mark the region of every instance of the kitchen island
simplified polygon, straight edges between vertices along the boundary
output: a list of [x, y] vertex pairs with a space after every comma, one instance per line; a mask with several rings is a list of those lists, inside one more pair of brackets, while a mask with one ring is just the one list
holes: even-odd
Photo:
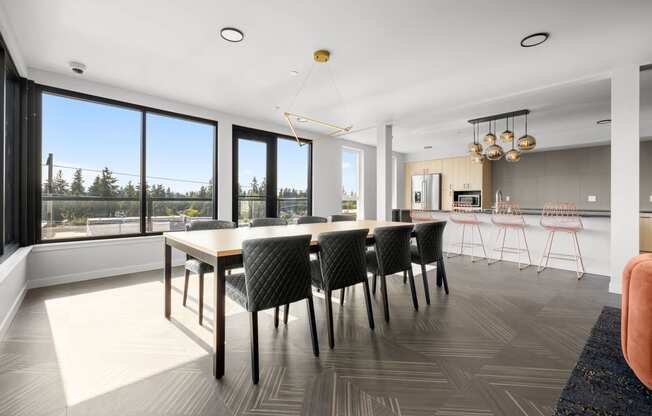
[[[610, 211], [597, 211], [578, 211], [585, 229], [577, 233], [586, 273], [606, 276], [610, 276]], [[525, 232], [533, 266], [538, 265], [549, 233], [540, 226], [541, 210], [537, 209], [522, 209], [523, 215], [526, 225]], [[412, 220], [415, 222], [427, 220], [448, 220], [444, 233], [444, 250], [448, 252], [459, 252], [459, 246], [453, 246], [461, 240], [461, 226], [449, 221], [450, 211], [412, 211]], [[491, 221], [491, 210], [481, 210], [476, 213], [481, 223], [480, 227], [488, 258], [498, 258], [500, 253], [493, 249], [499, 246], [497, 239], [499, 229]], [[569, 234], [557, 232], [555, 235], [551, 253], [573, 254], [572, 240]], [[575, 272], [575, 261], [567, 261], [551, 258], [547, 266]], [[506, 237], [505, 246], [517, 247], [517, 233], [509, 230]], [[502, 259], [517, 262], [517, 255], [505, 252]], [[476, 256], [482, 256], [482, 250], [478, 247], [473, 249]], [[527, 262], [527, 253], [521, 253], [521, 262]], [[475, 243], [480, 241], [476, 230], [473, 234]], [[470, 242], [470, 234], [468, 226], [465, 241]], [[471, 248], [465, 248], [464, 254], [471, 255]], [[569, 274], [569, 278], [575, 276]]]

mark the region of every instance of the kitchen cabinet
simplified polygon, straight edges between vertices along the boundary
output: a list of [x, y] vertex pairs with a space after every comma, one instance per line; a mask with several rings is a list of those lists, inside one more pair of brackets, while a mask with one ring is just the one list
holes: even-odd
[[407, 208], [410, 208], [411, 194], [411, 177], [413, 174], [432, 173], [442, 173], [441, 191], [442, 195], [442, 210], [452, 210], [454, 191], [474, 190], [478, 190], [482, 191], [483, 207], [491, 207], [491, 165], [488, 161], [482, 164], [476, 164], [472, 162], [470, 157], [456, 157], [451, 158], [423, 161], [407, 162], [405, 166], [405, 199]]
[[652, 214], [641, 214], [640, 217], [639, 238], [640, 246], [640, 251], [645, 252], [652, 252]]

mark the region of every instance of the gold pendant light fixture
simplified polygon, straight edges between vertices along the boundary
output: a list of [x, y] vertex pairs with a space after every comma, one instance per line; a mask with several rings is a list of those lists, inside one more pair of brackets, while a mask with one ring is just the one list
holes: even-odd
[[[473, 143], [469, 144], [468, 148], [471, 159], [475, 163], [480, 163], [486, 159], [492, 161], [500, 160], [504, 156], [506, 161], [511, 162], [518, 162], [521, 157], [521, 152], [532, 150], [536, 145], [536, 139], [527, 133], [527, 116], [530, 110], [519, 110], [516, 111], [473, 119], [468, 121], [473, 127]], [[511, 143], [511, 150], [505, 151], [497, 142], [497, 138], [495, 132], [495, 121], [505, 119], [505, 130], [501, 133], [500, 138], [503, 143]], [[484, 142], [486, 146], [482, 154], [482, 145], [477, 142], [476, 130], [480, 123], [488, 122], [489, 131], [484, 137]], [[515, 141], [515, 117], [525, 116], [525, 134]], [[510, 117], [512, 121], [511, 130], [509, 123]]]
[[518, 148], [523, 151], [529, 151], [535, 148], [536, 144], [536, 139], [532, 136], [528, 134], [527, 127], [527, 113], [525, 116], [525, 134], [518, 139]]
[[[328, 134], [330, 136], [336, 136], [350, 132], [353, 126], [351, 125], [344, 127], [339, 126], [332, 123], [292, 112], [291, 110], [294, 103], [302, 91], [310, 76], [316, 64], [326, 64], [330, 59], [330, 52], [327, 50], [318, 50], [313, 53], [314, 63], [293, 99], [289, 107], [290, 109], [284, 112], [283, 116], [288, 124], [299, 146], [303, 146], [304, 143], [300, 140], [293, 124], [293, 121], [304, 123], [309, 123], [325, 127], [331, 130]], [[338, 95], [342, 106], [344, 102], [343, 100], [332, 73], [330, 73], [334, 88]]]

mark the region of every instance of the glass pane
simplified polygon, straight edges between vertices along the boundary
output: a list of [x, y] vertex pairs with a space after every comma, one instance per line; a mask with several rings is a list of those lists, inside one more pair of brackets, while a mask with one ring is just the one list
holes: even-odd
[[140, 232], [139, 217], [139, 198], [141, 113], [133, 110], [50, 94], [42, 94], [42, 203], [41, 238], [45, 240], [67, 238], [77, 238], [134, 233]]
[[197, 218], [209, 219], [213, 218], [213, 160], [215, 129], [214, 125], [161, 115], [149, 113], [146, 116], [147, 148], [147, 215], [146, 228], [147, 232], [184, 231], [186, 222]]
[[287, 219], [291, 222], [295, 222], [297, 217], [308, 215], [308, 185], [309, 145], [299, 146], [295, 140], [291, 140], [279, 138], [277, 142], [277, 177], [278, 217]]
[[359, 152], [347, 149], [342, 149], [342, 212], [357, 214], [359, 193]]
[[239, 225], [248, 225], [252, 218], [257, 218], [266, 217], [266, 189], [267, 143], [244, 139], [238, 139], [238, 221]]

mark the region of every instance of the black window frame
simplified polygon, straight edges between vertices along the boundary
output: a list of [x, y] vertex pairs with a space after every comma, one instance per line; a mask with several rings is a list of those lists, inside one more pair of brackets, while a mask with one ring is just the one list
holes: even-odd
[[[239, 180], [238, 176], [239, 162], [239, 151], [238, 147], [239, 135], [243, 134], [247, 136], [245, 139], [265, 143], [267, 147], [266, 174], [266, 217], [278, 217], [278, 191], [277, 187], [278, 169], [277, 163], [278, 155], [278, 140], [290, 140], [296, 142], [296, 138], [288, 135], [236, 125], [232, 126], [232, 220], [238, 227], [239, 215]], [[302, 143], [308, 146], [308, 157], [307, 210], [307, 215], [312, 215], [313, 207], [313, 141], [305, 138], [298, 138]]]
[[[19, 73], [4, 40], [0, 34], [0, 264], [23, 244], [22, 225], [25, 213], [22, 208], [21, 181], [21, 171], [24, 167], [22, 138], [26, 130], [26, 123], [24, 119], [25, 89], [26, 85]], [[18, 85], [13, 96], [14, 100], [12, 104], [8, 103], [9, 96], [7, 90], [10, 77]], [[13, 130], [9, 133], [7, 119], [14, 116]], [[8, 155], [7, 150], [10, 140], [13, 154]], [[8, 220], [13, 224], [7, 225], [8, 210], [12, 215]], [[10, 179], [13, 183], [11, 187], [5, 186]], [[8, 115], [8, 109], [13, 109], [12, 113]], [[7, 232], [10, 225], [12, 229], [11, 233]], [[7, 167], [11, 167], [11, 172], [7, 172]], [[7, 157], [11, 157], [10, 162]]]
[[[39, 162], [35, 175], [37, 187], [36, 214], [32, 219], [35, 232], [35, 239], [37, 244], [47, 244], [51, 243], [100, 240], [158, 235], [162, 236], [163, 232], [147, 232], [147, 193], [141, 191], [146, 189], [147, 145], [146, 122], [148, 114], [152, 114], [211, 125], [214, 129], [213, 144], [213, 185], [212, 202], [213, 206], [212, 219], [218, 219], [218, 194], [217, 190], [218, 176], [218, 121], [127, 102], [41, 84], [35, 84], [35, 99], [36, 115], [35, 124], [37, 128], [36, 134], [37, 146], [36, 156]], [[42, 152], [42, 100], [43, 94], [57, 95], [62, 97], [133, 110], [141, 113], [140, 158], [140, 190], [140, 233], [134, 233], [101, 236], [90, 236], [73, 238], [43, 239], [39, 225], [41, 220], [42, 212], [41, 185], [43, 180], [40, 165], [43, 157]]]

